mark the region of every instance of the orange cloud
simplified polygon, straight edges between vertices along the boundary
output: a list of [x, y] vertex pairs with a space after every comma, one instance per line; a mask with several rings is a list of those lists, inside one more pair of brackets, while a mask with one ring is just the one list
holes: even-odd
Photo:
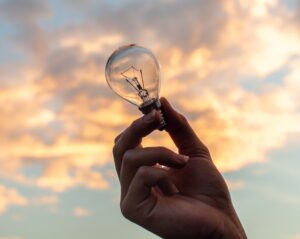
[[77, 217], [85, 217], [90, 215], [91, 213], [91, 211], [87, 209], [78, 207], [76, 208], [74, 208], [73, 211], [73, 215]]
[[99, 37], [93, 37], [91, 40], [91, 37], [83, 36], [78, 36], [66, 37], [61, 39], [60, 44], [63, 47], [80, 47], [83, 52], [87, 54], [94, 53], [102, 52], [105, 48], [105, 47], [119, 45], [123, 38], [123, 36], [119, 34], [114, 34], [116, 35], [107, 35]]
[[10, 206], [26, 206], [28, 203], [27, 199], [20, 194], [14, 189], [5, 187], [6, 186], [0, 185], [0, 214], [4, 213]]

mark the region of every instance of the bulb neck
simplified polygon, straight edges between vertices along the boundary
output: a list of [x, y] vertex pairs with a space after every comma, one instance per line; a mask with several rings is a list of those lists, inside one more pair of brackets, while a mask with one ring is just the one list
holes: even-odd
[[167, 124], [166, 123], [165, 119], [161, 110], [161, 103], [159, 99], [156, 99], [154, 98], [150, 100], [145, 102], [139, 106], [139, 110], [145, 115], [149, 113], [153, 110], [157, 110], [160, 114], [161, 121], [159, 126], [159, 130], [162, 131], [165, 129]]

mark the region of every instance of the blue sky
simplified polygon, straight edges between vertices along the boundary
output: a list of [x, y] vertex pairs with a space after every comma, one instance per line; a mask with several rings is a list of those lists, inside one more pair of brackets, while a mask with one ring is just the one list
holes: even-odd
[[[177, 109], [185, 114], [193, 127], [210, 149], [215, 162], [227, 181], [236, 207], [249, 238], [300, 239], [300, 202], [299, 177], [300, 110], [299, 98], [300, 84], [300, 1], [293, 0], [193, 1], [160, 0], [150, 1], [127, 0], [121, 1], [76, 1], [0, 0], [0, 147], [0, 239], [71, 238], [156, 238], [154, 235], [129, 222], [121, 216], [119, 208], [119, 185], [114, 169], [111, 150], [114, 137], [141, 114], [138, 110], [115, 96], [106, 85], [104, 74], [104, 65], [109, 55], [119, 46], [134, 42], [149, 48], [156, 54], [161, 64], [163, 76], [161, 94], [167, 97]], [[145, 145], [163, 145], [176, 151], [166, 134], [157, 132], [145, 140]]]

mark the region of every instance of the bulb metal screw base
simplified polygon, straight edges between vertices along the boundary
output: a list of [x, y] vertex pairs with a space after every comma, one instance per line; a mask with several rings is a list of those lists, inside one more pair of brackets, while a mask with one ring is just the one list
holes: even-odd
[[165, 119], [161, 110], [161, 103], [159, 99], [154, 99], [154, 98], [146, 102], [144, 102], [140, 107], [139, 105], [139, 109], [143, 114], [147, 114], [150, 113], [153, 109], [157, 110], [160, 114], [161, 121], [158, 129], [161, 131], [163, 131], [166, 127], [167, 123], [166, 123]]

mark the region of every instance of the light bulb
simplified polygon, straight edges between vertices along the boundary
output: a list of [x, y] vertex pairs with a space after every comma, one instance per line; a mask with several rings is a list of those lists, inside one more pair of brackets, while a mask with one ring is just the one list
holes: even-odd
[[129, 102], [137, 106], [145, 115], [155, 109], [161, 113], [161, 121], [159, 129], [162, 130], [167, 126], [160, 109], [161, 105], [159, 100], [160, 80], [161, 79], [159, 62], [151, 51], [143, 47], [132, 44], [121, 47], [112, 53], [106, 64], [105, 73], [107, 82], [111, 89], [118, 95]]

